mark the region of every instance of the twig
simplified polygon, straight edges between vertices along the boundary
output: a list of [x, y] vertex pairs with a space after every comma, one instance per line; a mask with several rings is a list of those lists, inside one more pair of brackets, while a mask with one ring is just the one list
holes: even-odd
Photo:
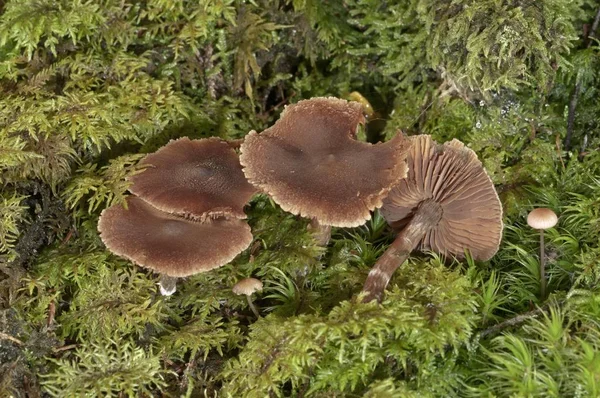
[[[570, 151], [572, 133], [573, 133], [575, 118], [575, 111], [582, 86], [581, 80], [577, 79], [576, 85], [569, 104], [567, 123], [567, 132], [566, 137], [564, 143], [564, 147], [566, 151]], [[590, 48], [591, 42], [589, 39], [594, 37], [600, 23], [600, 8], [599, 8], [596, 15], [590, 31], [588, 34], [584, 36], [584, 41], [586, 48]]]
[[562, 153], [560, 137], [560, 136], [557, 132], [556, 137], [556, 141], [555, 139], [557, 156], [558, 157], [561, 163], [563, 170], [567, 169], [563, 160]]
[[185, 368], [182, 375], [182, 379], [180, 382], [180, 386], [181, 390], [184, 390], [188, 388], [188, 382], [189, 378], [185, 377], [186, 373], [190, 377], [191, 377], [191, 373], [193, 369], [196, 365], [196, 355], [193, 355], [190, 359]]
[[571, 143], [571, 138], [574, 127], [575, 115], [575, 110], [577, 105], [578, 99], [581, 89], [581, 82], [582, 81], [578, 80], [575, 86], [575, 88], [570, 101], [568, 111], [567, 128], [567, 132], [566, 137], [564, 143], [565, 150], [569, 151]]
[[52, 326], [54, 321], [56, 309], [56, 306], [53, 300], [49, 304], [48, 312], [47, 325], [48, 328]]
[[53, 348], [53, 352], [57, 353], [59, 352], [66, 351], [71, 349], [76, 348], [80, 345], [78, 344], [72, 344], [68, 345], [56, 348]]
[[291, 93], [289, 97], [283, 99], [279, 102], [271, 107], [267, 110], [257, 115], [257, 118], [265, 122], [268, 118], [270, 113], [276, 110], [282, 106], [283, 105], [288, 104], [291, 99], [295, 97], [296, 93], [294, 92], [292, 93]]
[[0, 339], [12, 341], [14, 343], [18, 345], [24, 345], [24, 343], [20, 340], [8, 334], [1, 332], [0, 333]]
[[241, 138], [239, 139], [235, 139], [226, 141], [226, 142], [231, 148], [235, 149], [239, 149], [242, 144], [243, 144], [244, 140], [245, 139]]
[[578, 158], [579, 161], [582, 161], [586, 154], [586, 152], [588, 141], [588, 134], [585, 134], [583, 140], [579, 153]]
[[512, 318], [506, 320], [498, 324], [492, 326], [486, 329], [478, 335], [482, 338], [490, 335], [494, 335], [498, 333], [507, 328], [511, 327], [516, 326], [528, 320], [536, 318], [545, 312], [549, 307], [549, 303], [543, 306], [536, 309], [516, 316]]
[[586, 38], [586, 41], [588, 41], [587, 46], [589, 47], [591, 43], [590, 44], [589, 39], [590, 37], [594, 38], [595, 36], [596, 31], [598, 28], [600, 24], [600, 7], [596, 15], [590, 32]]

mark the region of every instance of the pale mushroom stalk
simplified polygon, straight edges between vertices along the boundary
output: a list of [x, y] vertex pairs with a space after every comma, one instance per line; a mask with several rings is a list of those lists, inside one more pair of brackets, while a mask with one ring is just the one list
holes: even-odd
[[362, 292], [369, 292], [363, 301], [368, 302], [376, 299], [381, 302], [383, 293], [396, 269], [408, 258], [411, 252], [415, 249], [426, 233], [436, 226], [442, 217], [442, 209], [440, 205], [430, 199], [421, 203], [412, 218], [406, 226], [397, 236], [391, 245], [379, 259], [369, 273]]
[[313, 217], [308, 227], [308, 229], [313, 235], [318, 246], [326, 246], [329, 242], [331, 238], [331, 234], [332, 226], [328, 225], [321, 224], [317, 219]]
[[259, 318], [261, 317], [257, 309], [253, 303], [251, 297], [251, 295], [246, 295], [247, 301], [250, 308], [257, 318]]
[[545, 249], [544, 234], [544, 230], [540, 228], [540, 291], [541, 299], [544, 300], [546, 296], [546, 285], [545, 264]]
[[158, 284], [161, 295], [165, 296], [169, 296], [176, 292], [177, 277], [173, 277], [165, 274], [161, 274], [159, 280]]

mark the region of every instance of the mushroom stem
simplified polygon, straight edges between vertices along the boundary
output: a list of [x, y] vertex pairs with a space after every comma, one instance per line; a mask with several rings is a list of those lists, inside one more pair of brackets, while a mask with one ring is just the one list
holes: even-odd
[[179, 278], [169, 276], [165, 274], [161, 274], [158, 282], [159, 288], [160, 291], [163, 296], [169, 296], [173, 294], [176, 290], [176, 286], [177, 280]]
[[248, 304], [252, 311], [258, 319], [259, 318], [261, 317], [257, 309], [253, 303], [251, 297], [251, 295], [246, 295]]
[[405, 228], [400, 232], [387, 250], [379, 259], [369, 273], [362, 291], [368, 293], [363, 302], [368, 302], [376, 299], [380, 302], [383, 296], [383, 292], [396, 269], [404, 262], [429, 230], [437, 225], [442, 215], [442, 209], [440, 205], [431, 200], [426, 200], [420, 204], [412, 218]]
[[331, 238], [331, 229], [332, 229], [331, 225], [324, 225], [320, 223], [316, 218], [312, 218], [310, 223], [308, 229], [313, 235], [316, 241], [319, 246], [326, 246]]
[[546, 286], [545, 265], [545, 253], [544, 234], [544, 230], [540, 228], [540, 291], [541, 301], [545, 300], [546, 296]]

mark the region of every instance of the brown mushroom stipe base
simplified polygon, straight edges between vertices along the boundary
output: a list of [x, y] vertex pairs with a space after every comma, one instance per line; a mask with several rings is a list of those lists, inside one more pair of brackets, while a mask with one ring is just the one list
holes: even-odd
[[412, 218], [402, 231], [397, 236], [393, 242], [380, 258], [370, 272], [363, 288], [363, 292], [369, 292], [364, 301], [368, 302], [376, 299], [381, 302], [383, 293], [396, 269], [405, 261], [423, 238], [440, 220], [443, 213], [440, 205], [430, 200], [421, 203]]
[[131, 177], [132, 185], [128, 190], [160, 210], [197, 219], [223, 216], [239, 218], [246, 218], [243, 207], [257, 190], [248, 183], [242, 171], [238, 156], [235, 151], [226, 141], [216, 138], [193, 140], [182, 138], [171, 142], [154, 153], [147, 155], [140, 164], [150, 166], [139, 174]]
[[395, 230], [401, 230], [393, 243], [377, 262], [369, 274], [362, 291], [367, 292], [366, 302], [375, 299], [381, 300], [383, 292], [394, 272], [406, 259], [413, 250], [418, 248], [461, 257], [467, 249], [475, 260], [489, 260], [498, 250], [502, 234], [502, 207], [492, 182], [474, 152], [455, 139], [441, 146], [437, 144], [427, 135], [410, 137], [414, 144], [408, 159], [409, 171], [408, 176], [392, 189], [381, 210], [384, 217]]
[[358, 125], [365, 122], [361, 104], [334, 98], [314, 98], [287, 106], [274, 126], [259, 134], [254, 131], [249, 133], [241, 147], [240, 162], [243, 166], [245, 175], [252, 184], [271, 196], [282, 209], [291, 213], [318, 220], [318, 224], [330, 226], [353, 227], [361, 225], [370, 218], [370, 211], [383, 205], [383, 199], [398, 180], [406, 176], [407, 170], [405, 159], [411, 144], [400, 134], [388, 142], [373, 145], [355, 140]]
[[216, 219], [201, 223], [192, 221], [165, 213], [136, 197], [127, 198], [128, 210], [118, 204], [106, 209], [102, 212], [98, 225], [102, 240], [111, 252], [126, 258], [143, 267], [149, 268], [159, 273], [174, 277], [183, 277], [217, 268], [233, 260], [238, 254], [249, 246], [253, 238], [248, 224], [238, 219]]

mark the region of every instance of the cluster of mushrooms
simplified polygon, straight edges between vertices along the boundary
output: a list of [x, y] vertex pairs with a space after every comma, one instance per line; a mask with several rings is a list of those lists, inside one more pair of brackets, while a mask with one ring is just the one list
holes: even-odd
[[171, 142], [154, 153], [146, 156], [141, 163], [147, 169], [131, 178], [130, 192], [134, 195], [127, 198], [126, 207], [115, 205], [102, 211], [98, 226], [102, 240], [110, 251], [139, 265], [153, 270], [162, 275], [160, 285], [162, 293], [167, 295], [175, 291], [175, 278], [184, 277], [216, 268], [228, 263], [249, 246], [253, 239], [249, 225], [244, 221], [245, 215], [243, 208], [256, 191], [245, 179], [236, 151], [225, 141], [215, 138], [196, 140], [182, 138]]
[[427, 135], [405, 137], [400, 133], [386, 143], [372, 144], [356, 140], [357, 129], [365, 120], [362, 104], [330, 97], [309, 99], [287, 106], [276, 123], [262, 133], [250, 132], [241, 144], [239, 158], [234, 148], [225, 141], [213, 138], [198, 140], [181, 139], [171, 142], [143, 160], [146, 169], [132, 178], [127, 208], [117, 204], [103, 211], [99, 223], [100, 236], [110, 251], [166, 276], [161, 282], [166, 293], [174, 290], [170, 278], [184, 277], [224, 265], [249, 246], [252, 240], [250, 228], [245, 221], [244, 206], [257, 191], [268, 194], [283, 210], [311, 219], [310, 226], [320, 243], [326, 243], [332, 227], [355, 227], [366, 223], [374, 209], [379, 208], [387, 221], [399, 235], [370, 271], [364, 286], [365, 301], [380, 300], [393, 273], [416, 248], [423, 249], [461, 258], [467, 251], [476, 260], [489, 260], [498, 249], [502, 233], [502, 207], [492, 182], [474, 152], [455, 139], [440, 146]]

